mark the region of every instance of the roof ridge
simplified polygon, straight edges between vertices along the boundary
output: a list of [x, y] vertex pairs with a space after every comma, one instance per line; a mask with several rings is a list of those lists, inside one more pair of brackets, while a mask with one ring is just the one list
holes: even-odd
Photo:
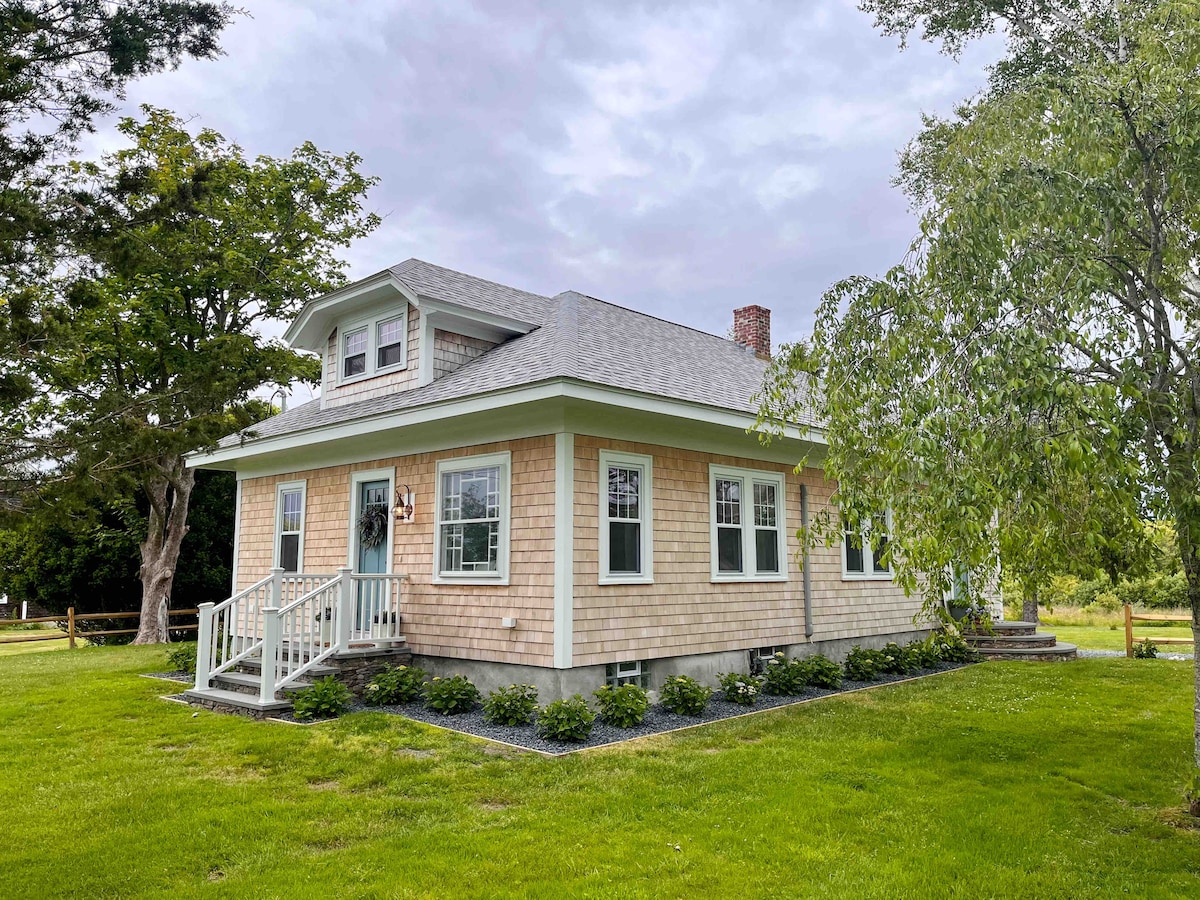
[[745, 350], [744, 346], [731, 339], [705, 331], [701, 329], [628, 307], [570, 289], [550, 298], [556, 300], [567, 294], [573, 294], [598, 303], [685, 330], [732, 345], [740, 350]]
[[543, 300], [554, 299], [548, 295], [541, 294], [521, 288], [499, 282], [426, 261], [417, 257], [408, 257], [410, 258], [387, 268], [393, 272], [408, 263], [412, 262], [453, 275], [458, 276], [489, 285], [524, 294]]

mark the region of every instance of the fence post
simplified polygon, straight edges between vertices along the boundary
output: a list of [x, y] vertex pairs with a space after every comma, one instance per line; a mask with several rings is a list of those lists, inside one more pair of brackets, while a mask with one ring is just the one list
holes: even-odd
[[338, 570], [338, 586], [336, 622], [336, 633], [335, 637], [338, 649], [345, 650], [349, 648], [350, 643], [356, 593], [354, 583], [351, 577], [352, 571], [351, 567], [342, 567]]
[[277, 675], [277, 665], [281, 639], [280, 621], [278, 616], [279, 608], [274, 606], [262, 609], [263, 619], [263, 641], [261, 655], [261, 667], [260, 698], [263, 703], [269, 703], [275, 700], [275, 686]]
[[76, 649], [75, 617], [75, 610], [73, 606], [68, 608], [68, 631], [69, 649]]
[[1124, 616], [1126, 644], [1126, 654], [1127, 658], [1133, 658], [1132, 616], [1131, 604], [1127, 603], [1124, 606]]
[[213, 609], [215, 604], [211, 602], [198, 604], [197, 652], [195, 682], [194, 688], [199, 691], [209, 688], [212, 664]]

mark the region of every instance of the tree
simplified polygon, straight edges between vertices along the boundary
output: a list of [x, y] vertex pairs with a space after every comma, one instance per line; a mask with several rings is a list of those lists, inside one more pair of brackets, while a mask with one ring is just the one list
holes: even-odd
[[51, 337], [49, 348], [26, 361], [45, 389], [29, 409], [33, 418], [52, 423], [44, 444], [54, 455], [61, 475], [106, 484], [118, 495], [140, 490], [147, 504], [145, 537], [140, 546], [142, 597], [140, 643], [161, 642], [166, 636], [159, 609], [170, 596], [194, 481], [184, 455], [255, 421], [263, 404], [250, 394], [266, 383], [316, 382], [321, 362], [262, 336], [263, 325], [292, 316], [305, 301], [344, 281], [344, 266], [334, 251], [376, 228], [379, 217], [362, 212], [361, 201], [374, 180], [359, 173], [357, 155], [333, 156], [305, 143], [287, 159], [246, 158], [241, 148], [208, 129], [191, 135], [180, 120], [165, 111], [144, 108], [144, 120], [124, 119], [118, 128], [133, 144], [94, 163], [73, 163], [57, 172], [67, 217], [58, 226], [68, 236], [61, 273], [50, 285], [58, 299], [41, 325]]
[[56, 262], [52, 195], [48, 190], [46, 163], [69, 152], [98, 117], [113, 110], [111, 98], [120, 96], [129, 81], [177, 65], [186, 57], [211, 59], [220, 54], [217, 37], [237, 12], [227, 3], [196, 0], [126, 0], [118, 4], [100, 0], [0, 0], [0, 413], [0, 506], [14, 505], [26, 482], [37, 476], [38, 432], [19, 412], [37, 389], [18, 360], [42, 348], [47, 335], [29, 324], [41, 317], [41, 305], [53, 301], [38, 285]]
[[[975, 37], [999, 29], [1007, 34], [1008, 54], [991, 69], [987, 88], [945, 120], [930, 119], [901, 156], [899, 181], [921, 213], [920, 234], [906, 260], [882, 278], [854, 277], [835, 285], [823, 299], [812, 343], [786, 353], [764, 398], [764, 418], [778, 417], [798, 402], [814, 402], [828, 422], [828, 472], [838, 480], [841, 506], [851, 522], [888, 503], [893, 507], [892, 559], [905, 586], [924, 588], [931, 602], [947, 587], [946, 567], [1004, 562], [1031, 585], [1059, 553], [1093, 566], [1128, 545], [1139, 515], [1172, 522], [1188, 589], [1195, 637], [1200, 638], [1200, 347], [1200, 4], [1194, 0], [906, 0], [865, 0], [862, 6], [889, 35], [917, 31], [953, 54]], [[1200, 672], [1197, 668], [1195, 754], [1200, 767]], [[1200, 815], [1200, 794], [1192, 791], [1192, 811]], [[821, 392], [804, 389], [819, 376]]]

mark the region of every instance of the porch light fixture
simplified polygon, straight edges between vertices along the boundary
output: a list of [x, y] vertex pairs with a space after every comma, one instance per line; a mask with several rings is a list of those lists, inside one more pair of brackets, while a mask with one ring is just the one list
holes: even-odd
[[414, 519], [414, 510], [412, 494], [409, 485], [405, 484], [402, 492], [399, 487], [396, 489], [392, 513], [397, 523], [412, 523]]

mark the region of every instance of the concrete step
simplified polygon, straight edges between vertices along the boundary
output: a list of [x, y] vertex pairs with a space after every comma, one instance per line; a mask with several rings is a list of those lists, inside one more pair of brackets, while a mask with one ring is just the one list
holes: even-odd
[[[258, 673], [248, 673], [231, 671], [218, 674], [212, 678], [213, 687], [236, 692], [246, 695], [259, 696], [261, 688], [261, 679]], [[286, 691], [297, 691], [312, 686], [312, 682], [304, 678], [299, 678], [287, 686]]]
[[981, 634], [965, 634], [965, 640], [978, 650], [985, 648], [993, 649], [1008, 648], [1014, 649], [1040, 647], [1053, 647], [1056, 642], [1055, 635], [1048, 633], [1032, 633], [1008, 634], [998, 633], [993, 635]]
[[261, 718], [281, 713], [293, 708], [290, 700], [278, 700], [262, 703], [257, 696], [252, 697], [236, 691], [214, 688], [199, 690], [193, 688], [184, 691], [182, 696], [191, 704], [223, 712], [231, 712], [256, 718]]
[[982, 658], [989, 660], [1009, 660], [1042, 661], [1048, 662], [1073, 660], [1077, 658], [1077, 646], [1067, 643], [1057, 643], [1050, 647], [1004, 648], [991, 648], [977, 647], [976, 650]]

